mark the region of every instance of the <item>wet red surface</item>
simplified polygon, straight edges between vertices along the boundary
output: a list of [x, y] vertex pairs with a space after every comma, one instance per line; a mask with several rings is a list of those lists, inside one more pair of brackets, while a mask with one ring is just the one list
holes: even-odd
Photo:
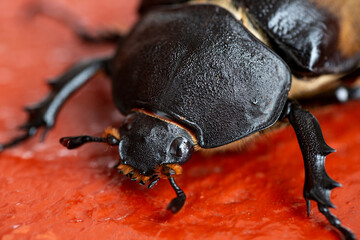
[[[108, 150], [101, 144], [88, 145], [70, 152], [57, 143], [60, 136], [101, 133], [108, 125], [119, 126], [122, 118], [113, 105], [110, 94], [110, 83], [103, 77], [97, 77], [71, 99], [59, 116], [58, 123], [44, 143], [39, 143], [38, 138], [0, 154], [0, 235], [2, 240], [17, 239], [182, 239], [340, 239], [313, 204], [310, 219], [306, 215], [306, 207], [302, 195], [304, 176], [302, 157], [293, 130], [289, 128], [281, 129], [251, 143], [247, 149], [238, 153], [228, 153], [205, 157], [198, 154], [184, 166], [184, 173], [176, 179], [187, 195], [187, 201], [182, 211], [174, 216], [165, 210], [167, 204], [175, 195], [167, 181], [162, 180], [151, 190], [132, 182], [112, 169], [118, 158], [116, 151]], [[84, 45], [64, 27], [44, 16], [29, 20], [24, 17], [25, 0], [0, 1], [0, 102], [0, 143], [16, 135], [15, 127], [27, 119], [21, 106], [40, 100], [47, 91], [45, 79], [59, 74], [70, 64], [85, 57], [102, 55], [113, 51], [109, 46]], [[339, 208], [332, 211], [360, 237], [360, 160], [359, 156], [360, 136], [360, 101], [354, 101], [346, 104], [322, 107], [312, 111], [320, 122], [327, 143], [338, 151], [328, 156], [326, 165], [329, 175], [345, 187], [333, 190], [332, 201]], [[95, 0], [79, 1], [56, 0], [60, 5], [78, 14], [85, 23], [93, 29], [115, 25], [125, 30], [134, 22], [136, 2], [108, 0], [100, 2]]]

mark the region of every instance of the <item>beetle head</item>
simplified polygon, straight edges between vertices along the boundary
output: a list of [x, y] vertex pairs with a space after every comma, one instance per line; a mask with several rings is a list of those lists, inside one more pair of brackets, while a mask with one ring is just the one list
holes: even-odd
[[142, 184], [151, 179], [150, 188], [162, 175], [170, 179], [172, 175], [182, 173], [181, 165], [188, 161], [191, 157], [197, 143], [196, 139], [189, 130], [172, 121], [143, 110], [138, 109], [129, 114], [120, 128], [120, 136], [117, 130], [113, 129], [107, 129], [102, 137], [94, 137], [85, 135], [72, 137], [65, 137], [60, 139], [60, 143], [69, 149], [74, 149], [88, 142], [104, 142], [111, 146], [118, 146], [121, 161], [117, 167], [118, 170], [132, 179], [138, 181]]
[[121, 160], [121, 164], [117, 167], [123, 174], [128, 175], [131, 179], [140, 181], [144, 183], [151, 178], [157, 177], [162, 175], [169, 176], [173, 174], [179, 174], [182, 170], [180, 165], [188, 161], [192, 156], [196, 142], [191, 133], [179, 125], [169, 120], [161, 118], [145, 111], [139, 110], [128, 115], [120, 129], [121, 139], [119, 143], [119, 152]]

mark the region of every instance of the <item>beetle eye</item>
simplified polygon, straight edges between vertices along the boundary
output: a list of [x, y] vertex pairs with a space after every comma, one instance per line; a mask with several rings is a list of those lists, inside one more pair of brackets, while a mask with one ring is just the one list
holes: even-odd
[[172, 143], [170, 147], [170, 153], [172, 156], [180, 158], [177, 162], [181, 163], [185, 163], [188, 159], [189, 160], [192, 155], [194, 151], [193, 147], [189, 140], [186, 140], [188, 139], [181, 137], [177, 137]]

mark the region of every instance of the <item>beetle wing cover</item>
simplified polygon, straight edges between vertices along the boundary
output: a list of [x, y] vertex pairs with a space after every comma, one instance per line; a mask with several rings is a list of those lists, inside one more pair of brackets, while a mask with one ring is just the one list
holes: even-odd
[[323, 74], [342, 73], [346, 73], [354, 70], [359, 67], [360, 61], [360, 28], [359, 24], [360, 4], [360, 0], [346, 0], [342, 1], [332, 0], [265, 0], [261, 1], [245, 0], [237, 2], [243, 2], [253, 23], [263, 30], [270, 39], [270, 43], [275, 50], [283, 57], [290, 66], [294, 74], [298, 76], [315, 76]]
[[335, 17], [338, 21], [339, 31], [338, 48], [344, 56], [351, 57], [355, 54], [360, 52], [360, 0], [313, 0], [313, 1], [317, 7], [324, 9]]
[[234, 141], [270, 126], [277, 121], [283, 109], [290, 86], [290, 73], [285, 63], [269, 49], [252, 35], [227, 10], [211, 5], [194, 5], [167, 8], [150, 12], [138, 23], [125, 41], [115, 57], [113, 68], [113, 93], [116, 105], [126, 115], [133, 107], [142, 107], [163, 112], [172, 118], [193, 129], [200, 146], [204, 148], [209, 148], [223, 145]]

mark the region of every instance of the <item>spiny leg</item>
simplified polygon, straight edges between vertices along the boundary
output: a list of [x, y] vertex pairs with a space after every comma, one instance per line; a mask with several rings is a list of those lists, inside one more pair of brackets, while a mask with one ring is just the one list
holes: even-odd
[[335, 207], [330, 200], [331, 189], [342, 186], [328, 176], [325, 169], [325, 159], [327, 155], [335, 151], [335, 150], [328, 146], [324, 140], [320, 126], [315, 117], [309, 112], [303, 109], [297, 104], [290, 100], [288, 100], [283, 112], [283, 116], [288, 118], [295, 131], [303, 156], [305, 168], [305, 182], [303, 192], [306, 202], [308, 216], [310, 212], [310, 200], [317, 202], [320, 212], [327, 218], [331, 225], [341, 232], [345, 236], [347, 240], [356, 239], [355, 235], [348, 229], [342, 226], [340, 220], [335, 216], [330, 213], [329, 208], [333, 208]]
[[71, 68], [65, 73], [49, 83], [51, 91], [45, 99], [37, 104], [24, 108], [28, 113], [28, 121], [19, 128], [25, 131], [23, 135], [16, 137], [8, 142], [0, 145], [0, 152], [5, 149], [17, 145], [33, 136], [41, 128], [45, 128], [41, 139], [44, 139], [47, 131], [53, 127], [59, 110], [66, 101], [76, 90], [82, 86], [97, 73], [102, 70], [106, 70], [108, 62], [110, 58], [101, 58], [92, 60], [80, 62]]
[[53, 3], [46, 1], [37, 1], [37, 2], [29, 4], [28, 11], [27, 11], [29, 16], [32, 17], [39, 14], [43, 15], [55, 20], [71, 29], [79, 38], [85, 42], [92, 43], [116, 43], [122, 40], [123, 36], [115, 29], [109, 29], [99, 30], [95, 32], [91, 32], [86, 28], [84, 24], [80, 22], [77, 16], [70, 12], [60, 6], [60, 7]]

